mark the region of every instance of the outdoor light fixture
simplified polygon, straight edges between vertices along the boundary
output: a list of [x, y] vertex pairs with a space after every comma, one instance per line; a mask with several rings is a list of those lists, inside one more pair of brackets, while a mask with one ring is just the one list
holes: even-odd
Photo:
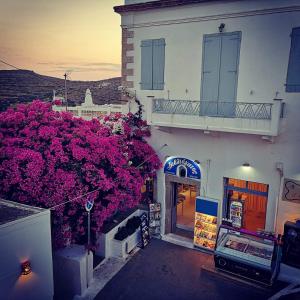
[[222, 22], [218, 28], [220, 33], [222, 33], [225, 27], [225, 24], [223, 23]]
[[30, 274], [32, 270], [31, 271], [31, 266], [29, 261], [26, 261], [22, 263], [21, 266], [21, 271], [22, 269], [21, 273], [22, 275], [26, 275]]
[[245, 162], [241, 165], [244, 167], [250, 167], [250, 164], [247, 162]]

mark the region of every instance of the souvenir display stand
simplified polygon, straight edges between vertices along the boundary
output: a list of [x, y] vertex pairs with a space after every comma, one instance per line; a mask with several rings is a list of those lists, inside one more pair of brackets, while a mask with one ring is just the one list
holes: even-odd
[[195, 224], [194, 231], [194, 246], [208, 250], [214, 251], [216, 239], [217, 233], [217, 225], [218, 221], [217, 217], [218, 213], [218, 202], [217, 200], [201, 197], [197, 197], [196, 200]]
[[141, 231], [141, 240], [140, 247], [143, 248], [149, 243], [150, 239], [149, 229], [147, 213], [144, 212], [141, 216], [140, 219], [141, 217], [140, 233]]
[[243, 229], [239, 229], [225, 225], [221, 225], [219, 228], [215, 250], [214, 257], [216, 268], [229, 273], [266, 285], [272, 285], [279, 271], [280, 257], [280, 248], [277, 242], [276, 238], [248, 231]]
[[150, 235], [152, 236], [156, 236], [160, 237], [161, 217], [161, 204], [159, 203], [153, 203], [149, 204], [149, 227]]

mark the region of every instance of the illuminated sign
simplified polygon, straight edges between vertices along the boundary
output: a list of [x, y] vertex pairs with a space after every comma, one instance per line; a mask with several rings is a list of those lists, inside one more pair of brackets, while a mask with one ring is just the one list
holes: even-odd
[[[176, 157], [169, 157], [166, 161], [164, 167], [164, 173], [182, 177], [185, 177], [195, 179], [201, 179], [201, 173], [199, 164], [192, 160], [186, 158]], [[185, 176], [180, 176], [182, 175], [178, 172], [183, 169], [187, 172], [185, 172]]]

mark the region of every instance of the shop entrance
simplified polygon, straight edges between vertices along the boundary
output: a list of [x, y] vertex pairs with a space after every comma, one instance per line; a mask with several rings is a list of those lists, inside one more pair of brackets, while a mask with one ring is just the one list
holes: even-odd
[[174, 204], [172, 214], [172, 231], [176, 233], [182, 233], [182, 230], [193, 232], [194, 230], [195, 209], [196, 191], [196, 187], [193, 185], [178, 183], [173, 183], [173, 188]]
[[266, 184], [253, 182], [230, 178], [224, 178], [224, 192], [223, 213], [223, 217], [233, 220], [234, 225], [246, 229], [253, 231], [261, 230], [265, 229], [268, 192], [268, 185]]
[[195, 180], [187, 178], [181, 178], [176, 176], [170, 175], [166, 175], [166, 205], [165, 228], [165, 233], [173, 233], [187, 237], [192, 239], [193, 237], [195, 217], [195, 206], [196, 196], [199, 196], [200, 190], [200, 181]]

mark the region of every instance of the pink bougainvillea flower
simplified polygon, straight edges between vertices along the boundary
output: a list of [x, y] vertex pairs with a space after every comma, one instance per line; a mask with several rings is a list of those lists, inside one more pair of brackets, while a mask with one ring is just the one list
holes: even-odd
[[[94, 206], [91, 212], [92, 228], [92, 238], [101, 230], [104, 221], [118, 210], [136, 206], [141, 199], [141, 188], [146, 178], [155, 175], [157, 169], [161, 167], [161, 162], [150, 145], [146, 142], [145, 137], [150, 136], [149, 126], [136, 114], [113, 114], [89, 121], [74, 117], [68, 112], [59, 113], [52, 111], [51, 104], [39, 101], [35, 101], [28, 105], [21, 104], [14, 109], [10, 108], [0, 114], [0, 197], [11, 200], [45, 208], [49, 208], [75, 198], [78, 200], [56, 207], [51, 213], [53, 241], [53, 246], [57, 248], [62, 247], [70, 243], [81, 243], [86, 241], [86, 213], [84, 207], [86, 197], [79, 197], [90, 191], [97, 191], [91, 195], [94, 201]], [[143, 168], [138, 168], [139, 164], [143, 164]]]

